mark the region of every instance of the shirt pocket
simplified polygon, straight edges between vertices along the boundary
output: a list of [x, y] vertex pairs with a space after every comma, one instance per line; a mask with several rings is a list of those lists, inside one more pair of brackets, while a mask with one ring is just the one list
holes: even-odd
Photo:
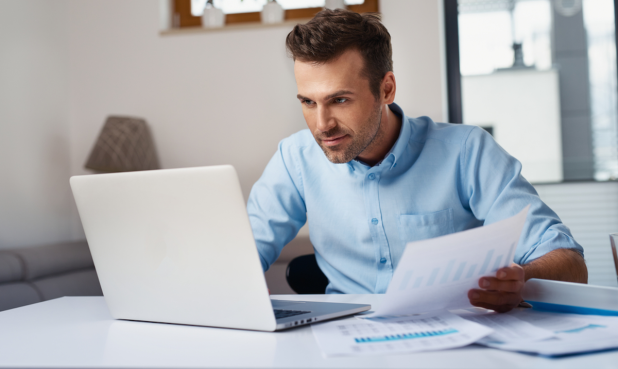
[[454, 233], [453, 216], [453, 210], [450, 208], [441, 211], [423, 214], [399, 215], [399, 233], [401, 241], [404, 245], [409, 242], [423, 240], [437, 237], [449, 234]]

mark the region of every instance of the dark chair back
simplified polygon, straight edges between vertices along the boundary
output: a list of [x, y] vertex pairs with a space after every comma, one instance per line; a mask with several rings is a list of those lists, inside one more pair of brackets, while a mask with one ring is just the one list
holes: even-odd
[[286, 273], [286, 279], [290, 287], [298, 294], [324, 294], [327, 286], [329, 282], [327, 278], [318, 266], [314, 253], [308, 255], [304, 255], [294, 258], [288, 265]]

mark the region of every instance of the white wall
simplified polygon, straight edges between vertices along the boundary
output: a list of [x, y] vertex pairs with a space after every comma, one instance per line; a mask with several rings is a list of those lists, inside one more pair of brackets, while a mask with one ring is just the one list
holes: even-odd
[[[72, 1], [71, 6], [72, 91], [71, 116], [74, 173], [83, 173], [82, 165], [107, 114], [131, 114], [145, 117], [152, 125], [162, 164], [165, 168], [230, 163], [237, 166], [246, 193], [257, 179], [279, 140], [305, 127], [296, 95], [292, 61], [285, 55], [284, 40], [291, 27], [260, 28], [244, 31], [229, 31], [159, 36], [159, 4], [153, 0], [131, 1]], [[385, 23], [393, 35], [395, 70], [398, 82], [398, 101], [409, 115], [429, 115], [440, 121], [443, 117], [441, 61], [440, 54], [439, 1], [385, 1], [382, 6]]]
[[75, 223], [75, 215], [72, 211], [72, 200], [68, 184], [70, 169], [68, 106], [68, 63], [67, 2], [62, 0], [52, 1], [19, 0], [0, 2], [0, 224], [0, 248], [18, 247], [63, 241], [73, 237], [71, 225]]
[[[297, 99], [292, 60], [286, 56], [284, 41], [292, 26], [287, 26], [160, 36], [160, 3], [155, 0], [125, 1], [121, 0], [89, 1], [72, 0], [70, 8], [71, 85], [70, 121], [71, 125], [71, 166], [73, 175], [85, 173], [83, 165], [106, 116], [110, 114], [128, 114], [145, 118], [151, 125], [162, 166], [168, 168], [223, 164], [233, 164], [238, 171], [245, 198], [275, 151], [280, 140], [306, 127]], [[394, 65], [398, 86], [397, 101], [408, 115], [428, 115], [437, 120], [443, 120], [445, 107], [441, 31], [441, 1], [382, 0], [381, 4], [384, 21], [392, 36], [394, 51]]]
[[565, 225], [569, 227], [576, 241], [580, 243], [584, 249], [584, 254], [589, 274], [588, 283], [598, 285], [617, 287], [616, 271], [610, 246], [609, 233], [618, 233], [618, 182], [576, 182], [572, 183], [534, 185], [542, 200], [558, 214]]
[[557, 70], [540, 71], [533, 69], [499, 71], [491, 74], [462, 77], [462, 97], [464, 120], [467, 124], [476, 124], [482, 126], [492, 126], [495, 139], [504, 149], [519, 160], [523, 164], [522, 173], [525, 178], [534, 183], [561, 182], [563, 178], [560, 106]]
[[426, 115], [439, 122], [445, 122], [448, 118], [447, 106], [446, 73], [446, 65], [442, 0], [380, 0], [380, 10], [383, 16], [383, 22], [391, 34], [393, 50], [394, 71], [397, 83], [397, 93], [395, 101], [401, 106], [406, 114], [413, 117]]
[[[81, 238], [83, 234], [68, 183], [69, 176], [88, 173], [83, 166], [106, 117], [112, 113], [144, 117], [151, 125], [160, 160], [164, 168], [186, 167], [229, 163], [237, 167], [245, 197], [262, 172], [280, 140], [305, 127], [296, 94], [292, 61], [285, 55], [284, 40], [291, 26], [161, 36], [159, 32], [161, 25], [161, 2], [157, 0], [55, 0], [5, 0], [0, 5], [0, 215], [0, 248], [27, 246]], [[397, 101], [408, 115], [428, 115], [437, 120], [445, 118], [441, 0], [381, 0], [384, 21], [393, 38], [395, 72], [398, 83]]]

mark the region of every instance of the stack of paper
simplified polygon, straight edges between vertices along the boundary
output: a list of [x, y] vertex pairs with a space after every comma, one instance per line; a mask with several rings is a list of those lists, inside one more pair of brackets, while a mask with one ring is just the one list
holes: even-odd
[[529, 343], [554, 337], [556, 335], [550, 330], [544, 329], [517, 318], [509, 314], [488, 313], [481, 315], [463, 315], [464, 318], [493, 329], [491, 334], [476, 342], [482, 344], [502, 343], [517, 344], [523, 342]]
[[[618, 348], [618, 317], [568, 314], [544, 312], [529, 310], [510, 312], [507, 316], [515, 318], [534, 326], [552, 332], [552, 338], [539, 341], [511, 341], [492, 336], [479, 341], [480, 344], [499, 349], [537, 354], [545, 356], [560, 356], [581, 353], [592, 352]], [[471, 321], [480, 322], [477, 318]]]
[[526, 309], [513, 311], [507, 314], [487, 313], [478, 314], [466, 311], [458, 311], [460, 316], [445, 311], [436, 313], [404, 317], [353, 319], [323, 323], [313, 326], [314, 335], [325, 356], [390, 354], [449, 349], [460, 347], [475, 343], [498, 349], [548, 356], [559, 356], [600, 351], [618, 348], [618, 317], [611, 317], [543, 312]]
[[352, 319], [322, 323], [312, 326], [314, 335], [325, 356], [358, 355], [367, 355], [401, 353], [446, 349], [465, 346], [471, 344], [493, 332], [491, 329], [448, 312], [407, 317], [370, 319]]

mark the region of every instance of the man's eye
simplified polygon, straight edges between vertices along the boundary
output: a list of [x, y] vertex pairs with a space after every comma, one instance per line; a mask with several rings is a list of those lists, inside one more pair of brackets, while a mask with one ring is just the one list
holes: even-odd
[[302, 103], [306, 105], [310, 106], [314, 104], [314, 102], [310, 100], [302, 100]]
[[340, 104], [344, 103], [349, 100], [346, 98], [335, 98], [334, 101], [335, 103]]

